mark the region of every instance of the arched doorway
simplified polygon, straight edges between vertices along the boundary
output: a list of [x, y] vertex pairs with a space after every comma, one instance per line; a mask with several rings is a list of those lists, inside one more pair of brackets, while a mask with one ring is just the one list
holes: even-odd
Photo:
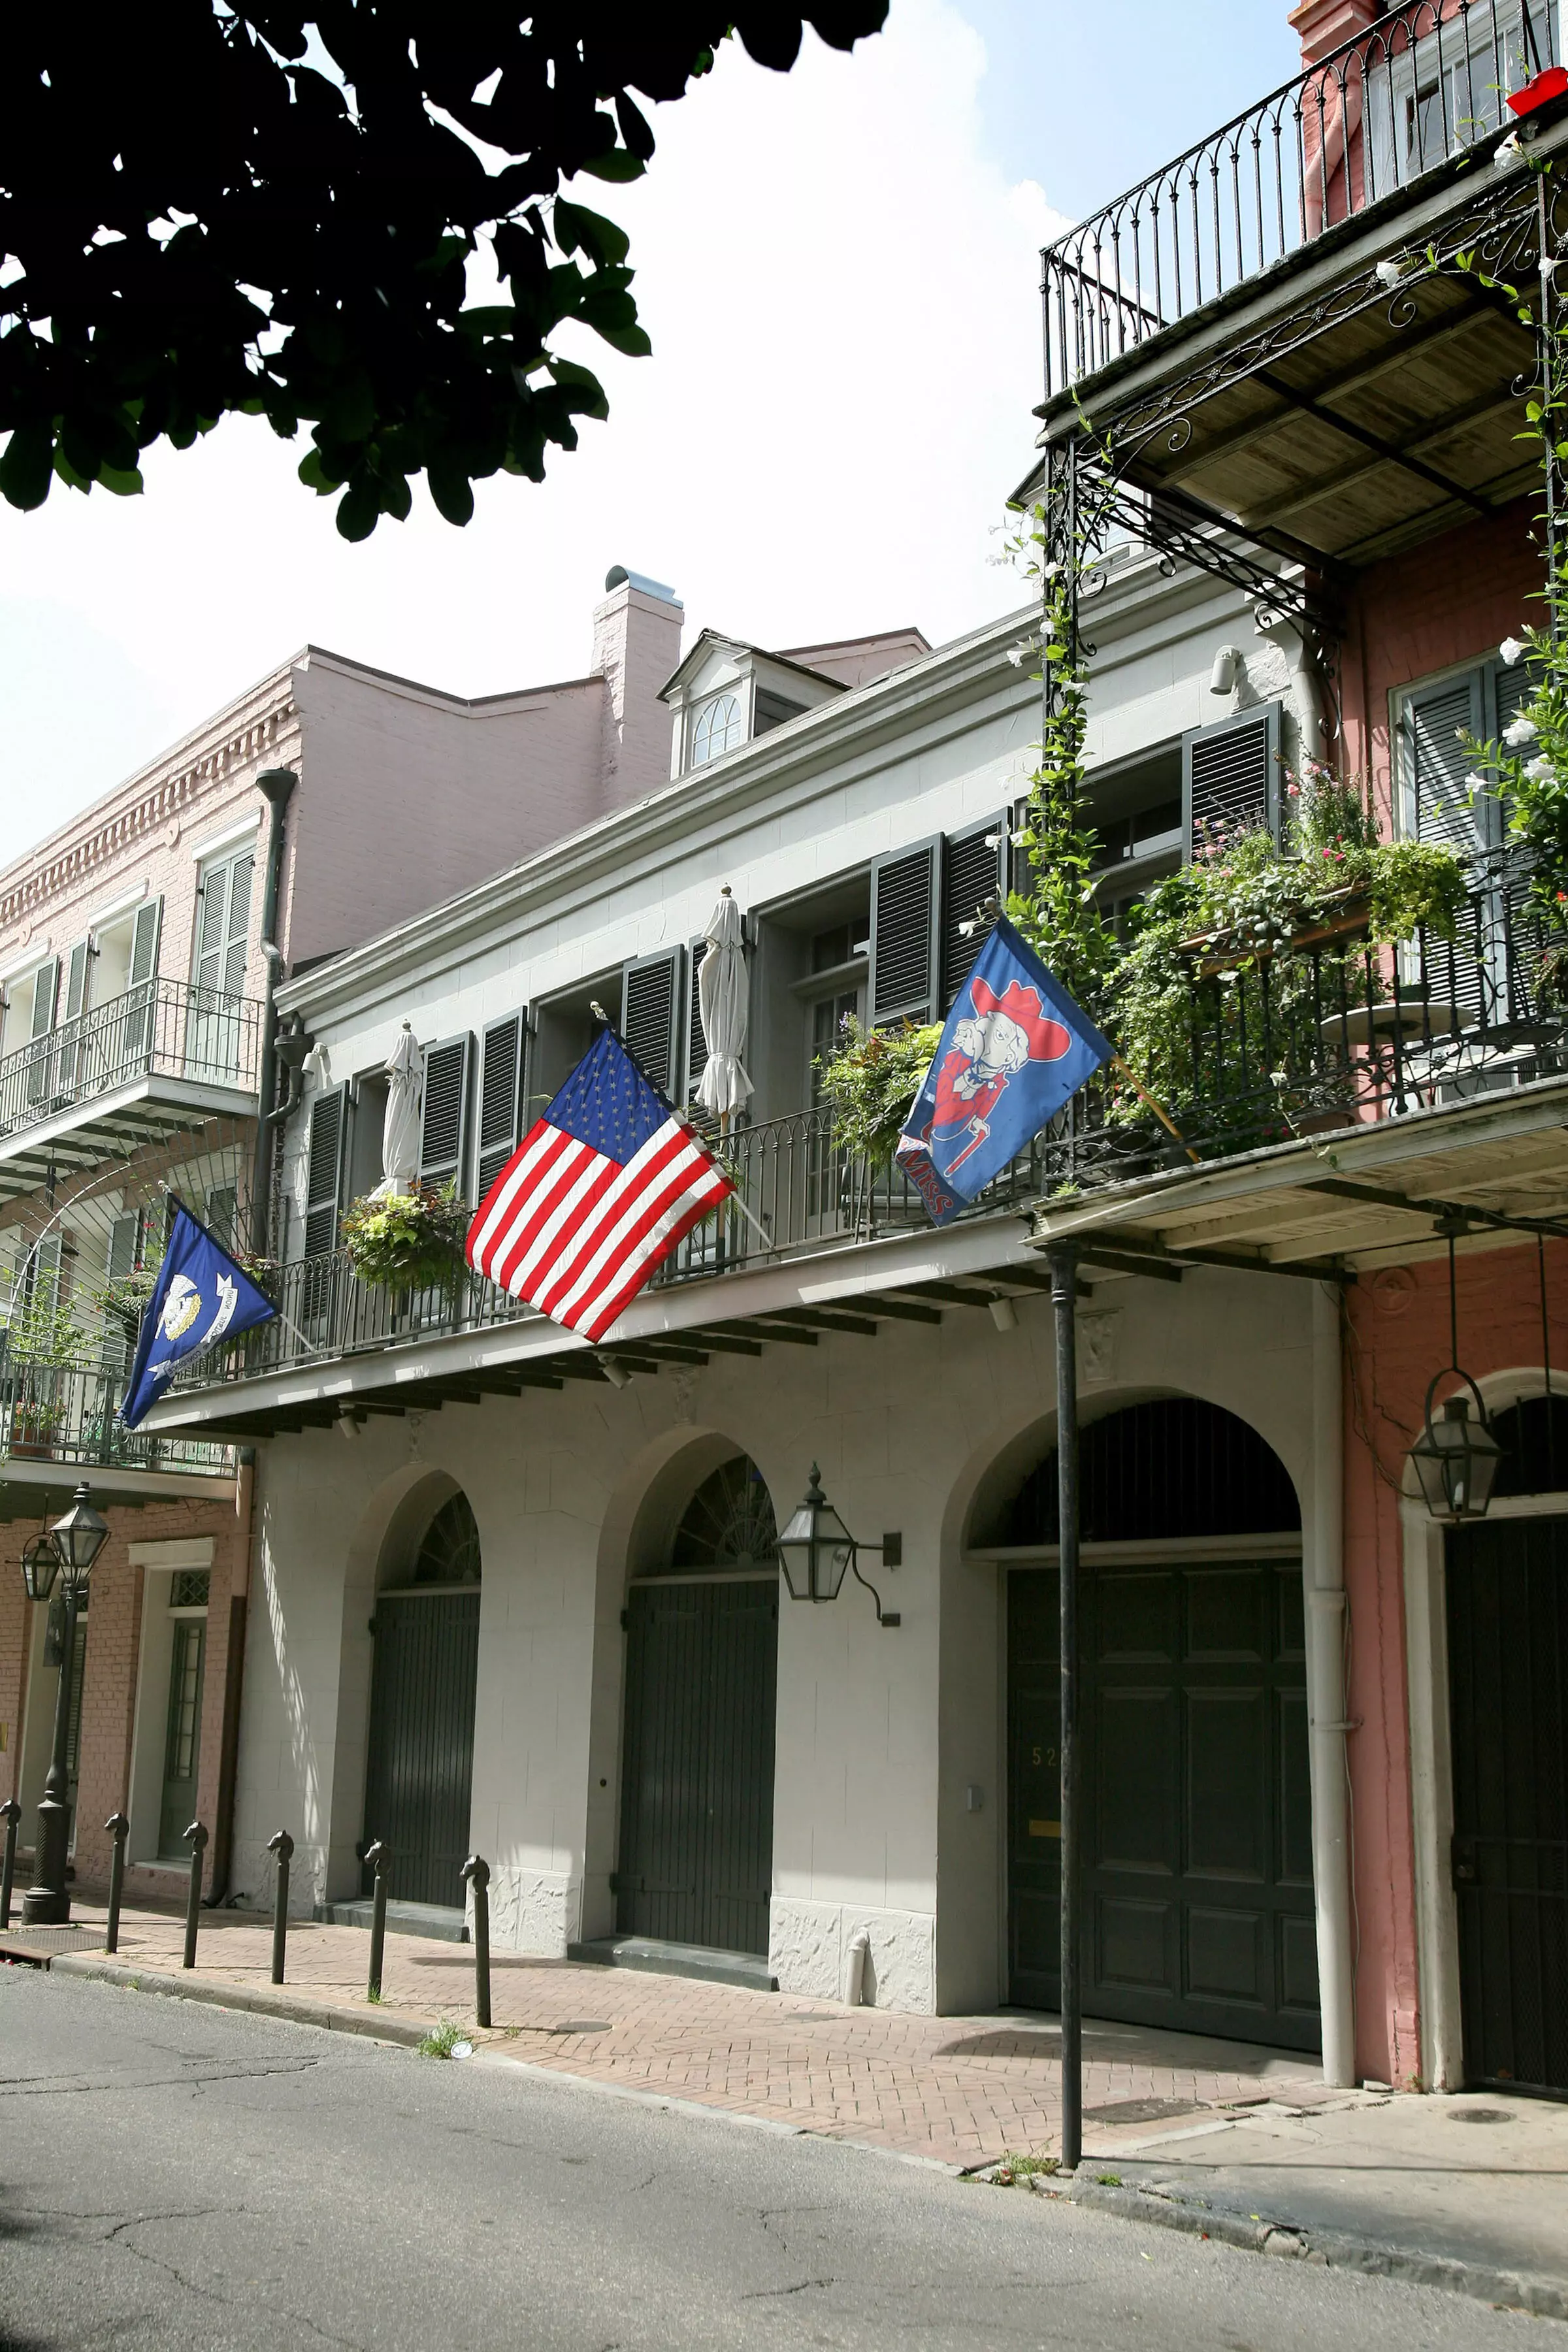
[[613, 1880], [618, 1933], [733, 1953], [766, 1953], [771, 1895], [777, 1630], [776, 1532], [768, 1490], [750, 1458], [736, 1453], [708, 1472], [687, 1495], [670, 1534], [639, 1561], [628, 1591], [619, 1865]]
[[379, 1839], [389, 1851], [385, 1868], [388, 1895], [395, 1899], [458, 1909], [464, 1901], [460, 1873], [468, 1842], [480, 1595], [480, 1557], [477, 1527], [467, 1496], [456, 1491], [433, 1505], [426, 1497], [401, 1543], [390, 1540], [386, 1584], [377, 1597], [373, 1625], [374, 1650], [366, 1780], [364, 1843]]
[[[1568, 1518], [1546, 1509], [1499, 1516], [1446, 1532], [1445, 1551], [1454, 1817], [1452, 1866], [1458, 1930], [1465, 2079], [1469, 2084], [1568, 2095]], [[1568, 1401], [1539, 1395], [1496, 1413], [1492, 1427], [1503, 1449], [1492, 1506], [1568, 1491]]]
[[[1273, 1449], [1235, 1415], [1190, 1397], [1136, 1403], [1084, 1427], [1079, 1448], [1083, 1577], [1080, 1602], [1085, 1842], [1082, 1974], [1085, 2009], [1093, 2015], [1300, 2048], [1320, 2047], [1299, 1501]], [[1051, 1450], [993, 1510], [992, 1542], [1008, 1569], [1010, 1994], [1018, 2004], [1055, 2008], [1059, 2003], [1059, 1672], [1056, 1452]]]

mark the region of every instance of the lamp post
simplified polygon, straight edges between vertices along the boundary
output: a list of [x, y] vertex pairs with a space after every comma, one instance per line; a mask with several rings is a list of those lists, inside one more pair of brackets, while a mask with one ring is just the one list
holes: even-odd
[[813, 1463], [806, 1495], [778, 1537], [778, 1559], [788, 1591], [794, 1600], [818, 1602], [835, 1600], [848, 1571], [872, 1594], [879, 1625], [890, 1629], [900, 1624], [900, 1613], [884, 1612], [877, 1590], [861, 1575], [858, 1562], [858, 1549], [876, 1550], [889, 1567], [901, 1563], [901, 1535], [885, 1535], [880, 1545], [858, 1546], [823, 1492], [818, 1466]]
[[22, 1914], [24, 1925], [58, 1925], [68, 1921], [70, 1906], [66, 1880], [70, 1818], [67, 1761], [75, 1635], [80, 1599], [110, 1528], [90, 1505], [89, 1487], [85, 1482], [76, 1488], [70, 1509], [47, 1534], [31, 1539], [23, 1550], [23, 1580], [30, 1600], [47, 1601], [58, 1576], [62, 1579], [65, 1622], [55, 1717], [53, 1752], [39, 1808], [33, 1884], [23, 1897]]

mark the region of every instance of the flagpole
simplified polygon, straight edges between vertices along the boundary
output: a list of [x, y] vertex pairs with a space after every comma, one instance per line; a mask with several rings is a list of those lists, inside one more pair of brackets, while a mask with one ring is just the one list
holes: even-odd
[[1200, 1154], [1190, 1143], [1171, 1116], [1138, 1078], [1121, 1053], [1113, 1050], [1110, 1057], [1111, 1065], [1133, 1089], [1163, 1127], [1184, 1150], [1194, 1165], [1201, 1164]]

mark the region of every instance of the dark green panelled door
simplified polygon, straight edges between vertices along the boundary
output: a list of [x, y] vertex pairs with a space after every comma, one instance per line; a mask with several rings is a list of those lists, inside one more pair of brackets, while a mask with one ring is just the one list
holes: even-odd
[[[1185, 1560], [1086, 1567], [1081, 1606], [1085, 1827], [1083, 1980], [1086, 2011], [1096, 2015], [1305, 2049], [1321, 2046], [1311, 1865], [1302, 1587], [1299, 1561]], [[1011, 1998], [1023, 2004], [1056, 2007], [1059, 1999], [1059, 1663], [1055, 1570], [1018, 1570], [1009, 1580]]]
[[184, 1832], [196, 1815], [206, 1624], [204, 1617], [180, 1617], [174, 1623], [160, 1823], [159, 1855], [184, 1857]]
[[1447, 1538], [1447, 1578], [1454, 1796], [1453, 1869], [1458, 1916], [1466, 2076], [1469, 2082], [1568, 2095], [1568, 1518], [1495, 1521], [1453, 1531]]
[[365, 1842], [380, 1839], [388, 1848], [387, 1893], [394, 1898], [460, 1907], [465, 1896], [460, 1873], [468, 1845], [480, 1591], [477, 1588], [382, 1597], [377, 1603], [365, 1807]]
[[620, 1853], [616, 1883], [618, 1932], [741, 1952], [766, 1953], [771, 1888], [777, 1630], [777, 1580], [700, 1579], [636, 1583], [629, 1593]]

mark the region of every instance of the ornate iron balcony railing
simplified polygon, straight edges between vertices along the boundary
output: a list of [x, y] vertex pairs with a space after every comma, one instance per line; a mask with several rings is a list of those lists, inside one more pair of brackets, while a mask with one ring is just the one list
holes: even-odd
[[1351, 219], [1510, 121], [1504, 100], [1555, 58], [1555, 11], [1543, 0], [1409, 0], [1061, 236], [1042, 253], [1047, 399], [1051, 398], [1309, 246], [1324, 229]]
[[[1142, 1073], [1207, 1165], [1296, 1137], [1377, 1124], [1568, 1071], [1568, 934], [1544, 925], [1518, 856], [1500, 851], [1476, 858], [1454, 938], [1423, 935], [1395, 951], [1371, 943], [1366, 907], [1349, 897], [1309, 934], [1245, 949], [1223, 937], [1187, 943], [1173, 993], [1181, 1010]], [[668, 1288], [929, 1226], [916, 1189], [892, 1166], [871, 1167], [840, 1142], [825, 1108], [752, 1125], [724, 1145], [746, 1207], [773, 1247], [733, 1205], [696, 1230], [658, 1276]], [[465, 1269], [448, 1285], [395, 1294], [364, 1287], [342, 1250], [297, 1261], [281, 1271], [280, 1318], [250, 1334], [218, 1364], [192, 1362], [175, 1383], [183, 1389], [527, 1319], [534, 1313]], [[1087, 1192], [1189, 1161], [1188, 1156], [1111, 1069], [1092, 1080], [966, 1213], [971, 1218], [1017, 1209], [1068, 1189]]]
[[155, 977], [64, 1024], [0, 1058], [0, 1151], [6, 1141], [77, 1106], [102, 1098], [140, 1077], [156, 1075], [254, 1094], [257, 1088], [261, 1007], [257, 1002]]
[[91, 1369], [18, 1360], [12, 1355], [8, 1332], [0, 1327], [0, 1460], [50, 1462], [72, 1467], [176, 1471], [216, 1477], [233, 1474], [233, 1449], [176, 1433], [160, 1436], [147, 1430], [128, 1431], [114, 1418], [124, 1390], [124, 1373], [115, 1367]]

